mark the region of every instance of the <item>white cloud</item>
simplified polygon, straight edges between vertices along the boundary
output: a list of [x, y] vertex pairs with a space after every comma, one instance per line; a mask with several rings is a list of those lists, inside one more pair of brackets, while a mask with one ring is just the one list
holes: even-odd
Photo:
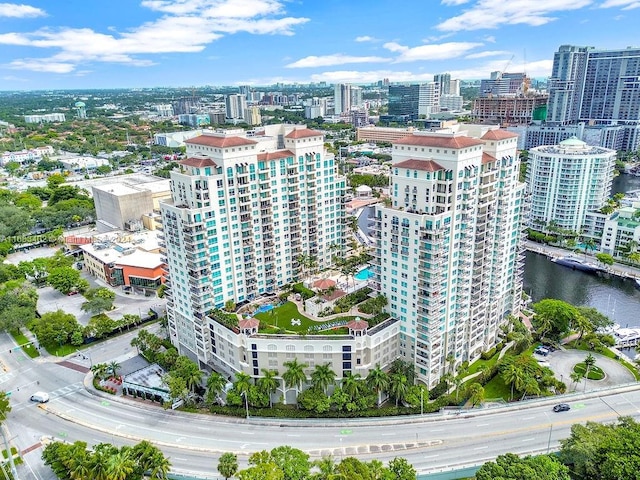
[[493, 51], [486, 51], [470, 54], [464, 57], [466, 59], [474, 59], [483, 58], [502, 55], [510, 53], [511, 52], [499, 50], [495, 50]]
[[[490, 73], [496, 71], [502, 71], [505, 67], [504, 60], [494, 60], [478, 66], [465, 69], [456, 70], [449, 72], [452, 78], [469, 79], [476, 79], [489, 78]], [[548, 59], [530, 62], [527, 62], [526, 67], [516, 68], [510, 68], [509, 71], [526, 71], [527, 76], [534, 78], [548, 77], [551, 73], [553, 65], [553, 60]]]
[[623, 7], [622, 10], [629, 10], [637, 8], [640, 8], [640, 1], [636, 0], [607, 0], [598, 7], [603, 8]]
[[471, 49], [484, 45], [482, 43], [466, 42], [450, 42], [439, 44], [430, 44], [413, 47], [404, 46], [394, 42], [389, 42], [382, 45], [388, 50], [392, 52], [396, 52], [400, 54], [395, 61], [396, 63], [429, 60], [444, 60], [458, 57], [464, 54]]
[[75, 65], [71, 63], [67, 63], [51, 61], [47, 59], [25, 59], [23, 60], [16, 60], [8, 64], [10, 68], [18, 70], [29, 70], [38, 72], [57, 73], [70, 73], [75, 69]]
[[478, 0], [473, 6], [460, 15], [447, 19], [435, 27], [442, 31], [454, 31], [487, 29], [496, 28], [502, 25], [511, 25], [524, 24], [534, 26], [543, 25], [557, 19], [549, 14], [565, 11], [579, 9], [591, 4], [593, 0], [513, 0], [509, 1], [499, 0]]
[[448, 6], [456, 6], [464, 4], [469, 2], [469, 0], [442, 0], [441, 4]]
[[324, 81], [328, 83], [338, 83], [342, 82], [349, 83], [371, 83], [388, 77], [391, 82], [422, 81], [429, 81], [433, 80], [433, 73], [421, 73], [417, 74], [410, 71], [400, 71], [382, 70], [366, 71], [344, 70], [338, 71], [329, 71], [311, 75], [310, 80], [314, 82]]
[[484, 41], [488, 43], [495, 43], [496, 41], [496, 40], [495, 36], [491, 35], [484, 37]]
[[0, 17], [23, 18], [31, 18], [35, 17], [46, 16], [46, 12], [39, 8], [28, 5], [22, 4], [4, 3], [0, 3]]
[[368, 36], [369, 35], [365, 35], [363, 36], [359, 36], [355, 38], [355, 42], [374, 42], [378, 40], [374, 37]]
[[285, 66], [288, 68], [309, 68], [324, 67], [338, 65], [358, 63], [372, 63], [387, 62], [392, 59], [375, 56], [354, 56], [339, 54], [333, 54], [335, 55], [315, 56], [308, 56], [287, 65]]
[[134, 66], [148, 66], [154, 64], [151, 60], [136, 58], [136, 55], [201, 52], [209, 44], [227, 34], [242, 32], [260, 35], [270, 34], [293, 35], [293, 27], [309, 22], [307, 17], [280, 17], [284, 10], [281, 2], [276, 0], [144, 0], [141, 5], [164, 13], [162, 17], [120, 33], [116, 32], [100, 33], [88, 28], [73, 28], [43, 29], [29, 33], [12, 33], [0, 34], [0, 44], [28, 46], [57, 50], [48, 58], [16, 60], [12, 67], [40, 71], [73, 71], [78, 64], [94, 61], [126, 64]]

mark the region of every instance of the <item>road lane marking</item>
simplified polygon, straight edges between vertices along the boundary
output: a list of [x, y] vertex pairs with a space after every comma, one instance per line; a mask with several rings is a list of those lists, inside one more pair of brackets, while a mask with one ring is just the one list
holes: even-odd
[[444, 429], [430, 429], [429, 432], [439, 432], [444, 431]]
[[427, 459], [435, 458], [439, 457], [439, 454], [434, 455], [425, 456], [422, 458]]
[[299, 437], [302, 435], [294, 434], [287, 434], [287, 437]]
[[474, 448], [474, 450], [488, 449], [488, 445], [483, 446]]
[[487, 423], [484, 423], [486, 424], [478, 424], [475, 426], [480, 427], [488, 426], [491, 424]]
[[239, 433], [247, 435], [253, 435], [256, 433], [254, 432], [248, 432], [243, 431], [239, 432]]
[[394, 436], [395, 434], [395, 432], [392, 432], [388, 433], [380, 433], [381, 436]]
[[535, 437], [533, 437], [531, 438], [523, 439], [520, 441], [525, 442], [534, 441], [535, 439]]
[[522, 417], [523, 421], [524, 420], [534, 419], [536, 417], [534, 416], [528, 416], [526, 417]]

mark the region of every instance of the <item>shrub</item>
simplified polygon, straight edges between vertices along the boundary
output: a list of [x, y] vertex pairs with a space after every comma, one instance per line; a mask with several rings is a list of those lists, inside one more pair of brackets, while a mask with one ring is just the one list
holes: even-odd
[[295, 294], [296, 293], [300, 294], [304, 301], [305, 300], [309, 299], [315, 296], [315, 292], [307, 288], [302, 284], [304, 283], [298, 283], [294, 285], [293, 284], [292, 290]]
[[487, 351], [482, 353], [480, 357], [484, 360], [488, 360], [492, 358], [496, 353], [497, 350], [495, 346]]

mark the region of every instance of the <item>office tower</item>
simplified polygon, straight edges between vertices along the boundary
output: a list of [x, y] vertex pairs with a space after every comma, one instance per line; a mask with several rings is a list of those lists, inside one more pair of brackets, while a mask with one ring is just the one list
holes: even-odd
[[247, 100], [250, 100], [251, 98], [251, 87], [248, 85], [243, 85], [238, 87], [239, 89], [239, 93], [240, 95], [244, 95]]
[[86, 104], [83, 102], [76, 102], [74, 106], [76, 111], [76, 118], [81, 119], [85, 119], [87, 118], [86, 111]]
[[265, 136], [248, 138], [236, 132], [208, 134], [186, 140], [187, 159], [180, 162], [180, 169], [171, 173], [171, 199], [160, 203], [167, 273], [167, 317], [171, 340], [181, 353], [206, 364], [215, 356], [207, 316], [213, 309], [223, 307], [228, 300], [238, 303], [252, 300], [259, 296], [277, 292], [279, 288], [298, 279], [301, 273], [300, 255], [309, 255], [315, 257], [319, 270], [328, 267], [334, 254], [332, 245], [343, 245], [344, 198], [345, 178], [338, 175], [333, 155], [325, 153], [323, 135], [319, 132], [293, 125], [265, 126]]
[[463, 102], [463, 97], [459, 95], [441, 95], [439, 103], [442, 110], [451, 111], [458, 111], [462, 110]]
[[351, 109], [351, 100], [352, 102], [351, 88], [352, 88], [350, 84], [336, 84], [334, 87], [334, 114], [339, 115], [344, 113], [348, 113]]
[[579, 233], [582, 230], [587, 213], [600, 209], [605, 204], [611, 189], [617, 151], [599, 147], [590, 146], [576, 138], [572, 137], [561, 142], [557, 145], [536, 147], [529, 150], [529, 156], [526, 180], [530, 197], [530, 208], [529, 223], [532, 228], [538, 229], [553, 221], [557, 227]]
[[201, 103], [199, 99], [194, 96], [189, 97], [182, 97], [172, 102], [175, 115], [188, 114], [196, 113], [200, 107]]
[[250, 106], [245, 109], [243, 117], [245, 122], [249, 125], [253, 126], [260, 125], [262, 122], [261, 117], [260, 110], [258, 106]]
[[501, 130], [488, 130], [480, 138], [451, 134], [417, 132], [394, 142], [392, 151], [391, 206], [376, 205], [375, 215], [377, 244], [375, 251], [375, 288], [388, 299], [387, 311], [400, 321], [400, 356], [416, 366], [417, 378], [432, 387], [448, 372], [464, 361], [472, 361], [496, 344], [501, 325], [507, 322], [508, 315], [518, 313], [522, 288], [522, 264], [521, 249], [524, 184], [519, 182], [519, 163], [516, 150], [517, 135]]
[[552, 76], [549, 82], [549, 104], [547, 116], [547, 122], [553, 125], [562, 125], [581, 121], [598, 125], [624, 125], [623, 149], [629, 151], [637, 150], [640, 145], [640, 89], [637, 82], [640, 77], [640, 48], [632, 48], [613, 50], [598, 50], [591, 47], [583, 47], [563, 45], [554, 56]]
[[388, 112], [389, 116], [407, 116], [409, 120], [414, 120], [418, 118], [419, 112], [420, 85], [389, 85], [388, 102]]
[[225, 109], [227, 119], [238, 120], [244, 120], [245, 111], [247, 107], [246, 98], [244, 95], [236, 94], [226, 95], [225, 101], [226, 111]]
[[471, 115], [474, 121], [478, 122], [495, 123], [506, 125], [526, 125], [532, 122], [534, 113], [537, 109], [546, 105], [548, 97], [544, 95], [536, 96], [502, 96], [480, 97], [474, 99]]
[[170, 104], [157, 104], [159, 105], [155, 105], [155, 108], [158, 113], [159, 116], [164, 117], [172, 117], [174, 113], [173, 110], [173, 106]]
[[443, 74], [438, 74], [434, 75], [433, 81], [438, 84], [440, 95], [446, 95], [451, 94], [451, 75], [447, 73]]

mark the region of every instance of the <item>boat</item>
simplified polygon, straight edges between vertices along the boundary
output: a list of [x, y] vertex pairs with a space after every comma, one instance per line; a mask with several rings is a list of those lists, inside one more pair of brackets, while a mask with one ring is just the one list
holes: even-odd
[[572, 269], [587, 272], [591, 272], [595, 273], [601, 270], [598, 266], [576, 257], [569, 256], [567, 257], [561, 257], [552, 259], [552, 261], [560, 265], [572, 268]]

